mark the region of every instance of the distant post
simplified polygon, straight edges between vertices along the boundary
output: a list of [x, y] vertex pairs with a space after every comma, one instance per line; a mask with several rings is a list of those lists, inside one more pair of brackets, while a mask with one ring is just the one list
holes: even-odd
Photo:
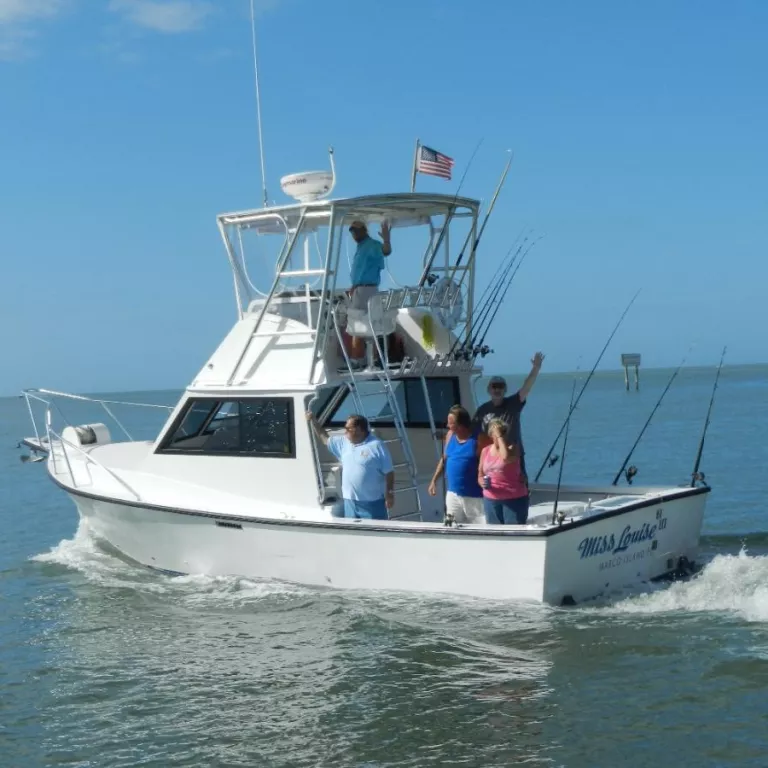
[[633, 366], [635, 375], [635, 389], [639, 391], [639, 368], [641, 361], [641, 355], [636, 353], [627, 353], [621, 355], [621, 363], [624, 369], [625, 375], [625, 386], [627, 391], [629, 391], [629, 368]]

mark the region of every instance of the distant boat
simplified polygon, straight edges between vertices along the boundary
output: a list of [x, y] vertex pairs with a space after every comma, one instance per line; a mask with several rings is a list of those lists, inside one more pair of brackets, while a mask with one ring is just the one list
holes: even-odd
[[[136, 562], [172, 574], [234, 575], [344, 589], [391, 590], [572, 603], [664, 576], [696, 561], [707, 487], [616, 487], [532, 485], [530, 515], [526, 526], [458, 525], [445, 520], [443, 499], [427, 493], [448, 408], [456, 402], [475, 410], [471, 378], [482, 374], [478, 350], [456, 354], [472, 336], [475, 258], [454, 264], [448, 246], [477, 231], [479, 202], [472, 198], [411, 192], [325, 200], [335, 181], [320, 172], [290, 176], [291, 204], [220, 215], [218, 221], [233, 273], [238, 317], [236, 323], [188, 387], [154, 441], [114, 440], [106, 424], [60, 425], [57, 398], [87, 398], [45, 390], [25, 391], [31, 414], [38, 401], [45, 407], [45, 420], [24, 443], [36, 453], [46, 454], [49, 475], [73, 500], [91, 531]], [[368, 338], [368, 368], [352, 370], [341, 331], [347, 298], [340, 277], [347, 226], [360, 217], [372, 225], [387, 219], [398, 236], [396, 248], [415, 264], [414, 242], [429, 243], [421, 261], [423, 276], [413, 286], [379, 292], [370, 300], [368, 314], [349, 312], [350, 329]], [[333, 516], [340, 504], [340, 467], [303, 419], [309, 408], [328, 429], [340, 432], [350, 413], [367, 414], [377, 435], [387, 442], [396, 463], [396, 503], [388, 521], [349, 520]], [[257, 271], [248, 263], [246, 244], [276, 245]], [[271, 276], [260, 293], [251, 280]], [[110, 401], [90, 401], [111, 415]], [[552, 519], [557, 494], [559, 516]]]

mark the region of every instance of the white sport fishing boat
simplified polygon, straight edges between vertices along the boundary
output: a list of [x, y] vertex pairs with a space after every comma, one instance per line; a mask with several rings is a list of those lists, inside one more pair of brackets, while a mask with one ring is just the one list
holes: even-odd
[[[479, 202], [471, 198], [410, 192], [329, 200], [336, 172], [312, 172], [283, 178], [283, 190], [295, 198], [292, 204], [220, 215], [218, 222], [234, 277], [237, 322], [183, 394], [154, 441], [114, 440], [106, 422], [73, 425], [62, 421], [57, 405], [61, 398], [91, 399], [47, 390], [25, 391], [35, 435], [23, 441], [36, 455], [47, 456], [48, 474], [72, 499], [90, 531], [135, 562], [168, 573], [272, 579], [321, 587], [442, 593], [571, 604], [670, 574], [696, 562], [707, 487], [604, 487], [532, 484], [529, 521], [523, 526], [457, 524], [445, 519], [443, 497], [427, 495], [450, 405], [459, 403], [474, 412], [473, 378], [482, 374], [479, 349], [472, 349], [476, 251], [454, 259], [452, 244], [477, 242]], [[377, 435], [387, 443], [396, 465], [396, 502], [388, 521], [352, 520], [333, 516], [342, 503], [339, 463], [316, 438], [303, 415], [308, 408], [330, 432], [340, 432], [349, 413], [365, 413]], [[387, 220], [393, 231], [393, 262], [412, 285], [379, 292], [369, 301], [369, 314], [346, 311], [348, 225], [359, 218], [370, 227]], [[359, 372], [350, 367], [345, 329], [367, 338], [368, 368]], [[121, 431], [110, 401], [93, 399]], [[260, 290], [253, 280], [268, 278]]]

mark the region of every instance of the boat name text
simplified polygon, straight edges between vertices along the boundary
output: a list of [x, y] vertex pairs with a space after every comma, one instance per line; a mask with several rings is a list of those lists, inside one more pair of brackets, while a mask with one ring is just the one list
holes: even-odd
[[654, 539], [658, 531], [667, 526], [662, 524], [667, 522], [663, 518], [655, 523], [644, 522], [640, 528], [634, 528], [628, 524], [619, 535], [612, 533], [601, 536], [586, 537], [577, 545], [581, 560], [610, 553], [612, 556], [625, 551], [630, 547]]

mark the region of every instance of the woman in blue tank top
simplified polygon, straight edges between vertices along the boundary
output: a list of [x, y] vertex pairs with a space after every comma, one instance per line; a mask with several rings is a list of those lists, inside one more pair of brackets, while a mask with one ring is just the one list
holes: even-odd
[[450, 408], [447, 419], [448, 433], [445, 440], [442, 456], [438, 464], [429, 487], [429, 495], [437, 495], [436, 484], [444, 472], [446, 479], [446, 514], [453, 517], [456, 522], [465, 523], [485, 523], [482, 488], [477, 483], [479, 455], [483, 446], [479, 444], [477, 436], [472, 433], [470, 415], [464, 408], [457, 405]]

